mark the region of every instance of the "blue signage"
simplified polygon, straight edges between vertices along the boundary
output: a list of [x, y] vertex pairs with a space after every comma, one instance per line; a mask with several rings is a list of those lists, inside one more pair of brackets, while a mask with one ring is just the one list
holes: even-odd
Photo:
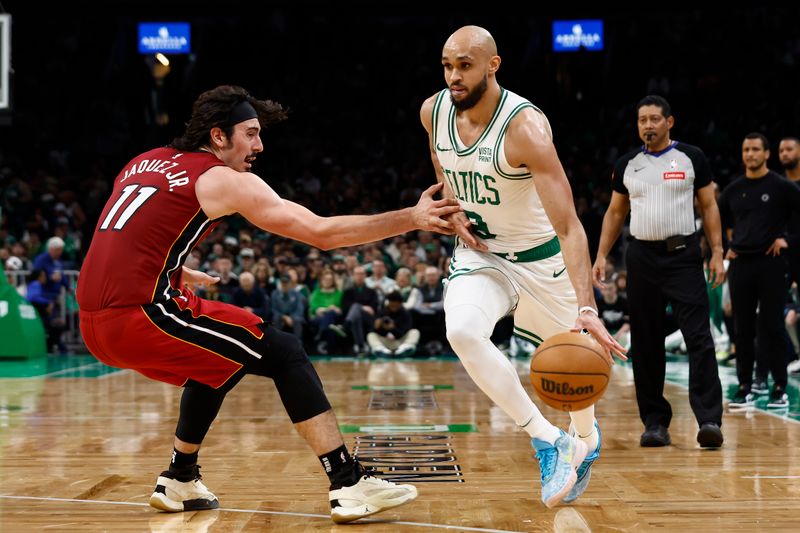
[[143, 54], [153, 54], [157, 53], [172, 54], [185, 54], [190, 53], [191, 35], [190, 24], [180, 22], [166, 23], [157, 22], [153, 23], [139, 23], [138, 34], [139, 52]]
[[590, 51], [599, 51], [603, 50], [603, 20], [593, 20], [553, 21], [553, 50], [557, 52], [565, 52], [576, 51], [583, 49]]

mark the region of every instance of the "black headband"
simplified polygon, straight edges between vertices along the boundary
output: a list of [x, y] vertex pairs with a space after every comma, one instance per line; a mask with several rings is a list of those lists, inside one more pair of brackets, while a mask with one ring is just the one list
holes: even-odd
[[236, 105], [230, 112], [227, 120], [224, 126], [233, 126], [241, 122], [258, 117], [258, 115], [255, 109], [249, 102], [245, 100]]

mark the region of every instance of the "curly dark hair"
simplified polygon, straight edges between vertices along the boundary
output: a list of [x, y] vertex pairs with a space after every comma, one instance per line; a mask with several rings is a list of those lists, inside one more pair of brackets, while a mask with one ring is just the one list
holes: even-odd
[[211, 129], [215, 127], [220, 127], [228, 138], [232, 136], [234, 125], [227, 124], [229, 116], [234, 107], [244, 101], [249, 102], [257, 112], [260, 125], [264, 128], [287, 118], [287, 110], [277, 103], [270, 100], [259, 100], [251, 96], [244, 88], [237, 86], [223, 85], [202, 93], [194, 103], [191, 117], [182, 136], [175, 138], [169, 146], [182, 151], [194, 151], [208, 143]]

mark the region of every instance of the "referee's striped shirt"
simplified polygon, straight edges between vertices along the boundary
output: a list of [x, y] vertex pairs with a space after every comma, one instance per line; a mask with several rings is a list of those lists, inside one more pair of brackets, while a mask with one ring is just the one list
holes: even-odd
[[613, 191], [629, 196], [631, 213], [630, 234], [638, 240], [659, 241], [678, 235], [689, 235], [695, 233], [694, 192], [712, 182], [713, 176], [708, 162], [703, 152], [697, 147], [673, 140], [667, 148], [659, 152], [648, 152], [643, 148], [631, 152], [621, 157], [615, 165], [612, 186]]

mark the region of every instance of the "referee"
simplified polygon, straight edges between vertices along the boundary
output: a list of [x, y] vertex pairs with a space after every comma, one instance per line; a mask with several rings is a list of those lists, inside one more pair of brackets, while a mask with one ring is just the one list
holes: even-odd
[[627, 216], [631, 212], [630, 232], [632, 236], [626, 255], [628, 282], [627, 290], [631, 329], [631, 350], [636, 393], [640, 416], [645, 428], [640, 440], [640, 446], [665, 446], [671, 443], [668, 429], [672, 416], [671, 406], [663, 395], [666, 362], [664, 322], [666, 305], [671, 303], [687, 346], [689, 361], [689, 401], [699, 425], [697, 441], [703, 448], [717, 448], [724, 442], [721, 430], [722, 394], [710, 325], [709, 306], [703, 270], [703, 260], [695, 225], [694, 200], [696, 195], [703, 218], [703, 225], [712, 253], [709, 265], [709, 279], [716, 288], [725, 278], [720, 220], [709, 163], [700, 148], [671, 140], [669, 134], [674, 122], [669, 104], [663, 97], [652, 95], [644, 98], [637, 105], [639, 135], [645, 146], [621, 157], [615, 165], [610, 205], [604, 217], [597, 258], [593, 267], [594, 282], [599, 287], [603, 287], [606, 258], [611, 247], [617, 239]]
[[733, 230], [727, 257], [730, 261], [730, 276], [729, 281], [736, 332], [736, 364], [739, 387], [729, 407], [746, 407], [753, 404], [751, 390], [754, 359], [754, 341], [758, 331], [758, 344], [775, 382], [766, 407], [773, 408], [788, 408], [788, 397], [785, 391], [787, 383], [787, 371], [785, 357], [783, 311], [786, 298], [788, 268], [785, 250], [789, 247], [786, 232], [791, 215], [800, 211], [800, 187], [766, 167], [770, 153], [768, 139], [759, 132], [746, 135], [742, 145], [742, 158], [746, 173], [729, 184], [720, 196], [719, 205], [724, 227]]

